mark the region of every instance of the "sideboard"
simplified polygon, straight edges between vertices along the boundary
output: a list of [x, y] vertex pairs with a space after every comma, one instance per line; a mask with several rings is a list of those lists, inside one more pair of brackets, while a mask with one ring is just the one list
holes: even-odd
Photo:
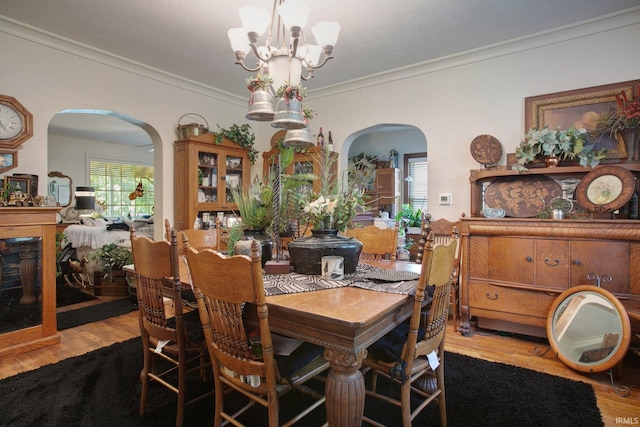
[[[598, 285], [612, 292], [626, 308], [640, 309], [640, 220], [612, 219], [610, 214], [593, 218], [559, 220], [530, 218], [485, 218], [479, 216], [484, 204], [483, 191], [488, 182], [494, 182], [504, 176], [512, 176], [516, 173], [505, 169], [475, 171], [471, 172], [471, 217], [462, 218], [460, 231], [462, 243], [460, 304], [461, 315], [460, 330], [462, 334], [469, 334], [471, 317], [477, 319], [479, 327], [536, 336], [546, 337], [546, 319], [551, 305], [556, 297], [568, 288], [584, 284]], [[544, 175], [553, 179], [560, 177], [578, 180], [592, 169], [571, 166], [549, 169], [537, 169], [525, 174]], [[640, 164], [619, 164], [637, 175], [640, 170]]]
[[38, 348], [59, 343], [60, 339], [56, 326], [56, 214], [60, 208], [36, 207], [2, 207], [0, 211], [0, 304], [0, 359], [5, 356], [25, 352]]

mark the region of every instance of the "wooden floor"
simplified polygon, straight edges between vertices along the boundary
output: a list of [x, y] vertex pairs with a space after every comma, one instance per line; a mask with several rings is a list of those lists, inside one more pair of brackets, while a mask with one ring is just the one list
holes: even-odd
[[[640, 357], [631, 354], [626, 358], [622, 367], [620, 378], [615, 382], [616, 386], [627, 386], [630, 392], [629, 397], [620, 397], [614, 390], [607, 372], [590, 375], [578, 373], [565, 366], [550, 350], [540, 357], [535, 354], [537, 350], [547, 350], [546, 343], [541, 339], [508, 334], [497, 333], [493, 331], [473, 329], [471, 335], [464, 337], [454, 331], [450, 324], [446, 339], [446, 350], [486, 360], [518, 366], [592, 384], [596, 393], [598, 404], [606, 426], [637, 425], [640, 414]], [[0, 365], [0, 379], [37, 368], [43, 365], [54, 363], [66, 358], [80, 355], [105, 346], [139, 336], [138, 313], [134, 312], [100, 322], [60, 331], [61, 340], [60, 344], [18, 355], [5, 358]]]

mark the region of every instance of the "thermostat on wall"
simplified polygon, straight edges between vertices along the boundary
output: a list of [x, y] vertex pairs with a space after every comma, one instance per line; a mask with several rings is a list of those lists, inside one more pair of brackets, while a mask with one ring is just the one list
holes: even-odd
[[450, 193], [439, 193], [438, 195], [439, 205], [451, 205], [452, 203], [452, 194]]

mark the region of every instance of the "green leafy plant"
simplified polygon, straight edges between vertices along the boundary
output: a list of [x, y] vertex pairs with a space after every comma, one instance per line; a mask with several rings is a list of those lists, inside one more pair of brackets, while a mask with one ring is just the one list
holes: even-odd
[[242, 220], [242, 228], [246, 230], [248, 229], [257, 230], [265, 230], [272, 225], [274, 210], [273, 204], [274, 196], [274, 187], [255, 180], [249, 189], [232, 188], [231, 192], [233, 199], [237, 206]]
[[228, 233], [227, 254], [229, 256], [234, 256], [234, 247], [236, 243], [242, 239], [244, 235], [242, 225], [241, 223], [236, 223], [228, 229]]
[[104, 277], [108, 277], [113, 278], [113, 271], [121, 270], [123, 266], [133, 263], [133, 257], [131, 251], [125, 248], [120, 247], [113, 243], [102, 246], [101, 248], [94, 250], [89, 253], [89, 258], [93, 260], [97, 260], [101, 268], [104, 273]]
[[551, 130], [546, 127], [540, 130], [533, 128], [528, 131], [523, 140], [516, 149], [515, 156], [518, 160], [512, 167], [513, 170], [520, 172], [528, 170], [525, 165], [543, 156], [556, 156], [561, 159], [577, 160], [581, 166], [588, 167], [594, 167], [598, 165], [600, 161], [606, 157], [606, 149], [596, 149], [594, 144], [588, 142], [588, 132], [584, 129], [579, 129], [571, 128], [567, 130], [561, 130], [558, 126], [555, 130]]
[[420, 209], [416, 209], [411, 206], [411, 204], [402, 204], [400, 211], [396, 214], [395, 219], [398, 222], [404, 227], [422, 227], [422, 212]]
[[225, 137], [241, 147], [249, 149], [248, 155], [251, 163], [253, 166], [258, 158], [259, 152], [254, 148], [255, 138], [255, 134], [251, 130], [251, 126], [247, 124], [240, 125], [234, 124], [228, 129], [223, 128], [218, 125], [217, 124], [218, 130], [215, 137], [215, 144], [220, 144]]

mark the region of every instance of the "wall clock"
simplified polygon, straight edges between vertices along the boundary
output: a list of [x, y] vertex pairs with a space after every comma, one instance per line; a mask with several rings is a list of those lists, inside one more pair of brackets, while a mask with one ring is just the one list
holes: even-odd
[[25, 107], [14, 98], [9, 96], [0, 95], [0, 148], [14, 149], [20, 146], [24, 142], [33, 136], [33, 116]]

